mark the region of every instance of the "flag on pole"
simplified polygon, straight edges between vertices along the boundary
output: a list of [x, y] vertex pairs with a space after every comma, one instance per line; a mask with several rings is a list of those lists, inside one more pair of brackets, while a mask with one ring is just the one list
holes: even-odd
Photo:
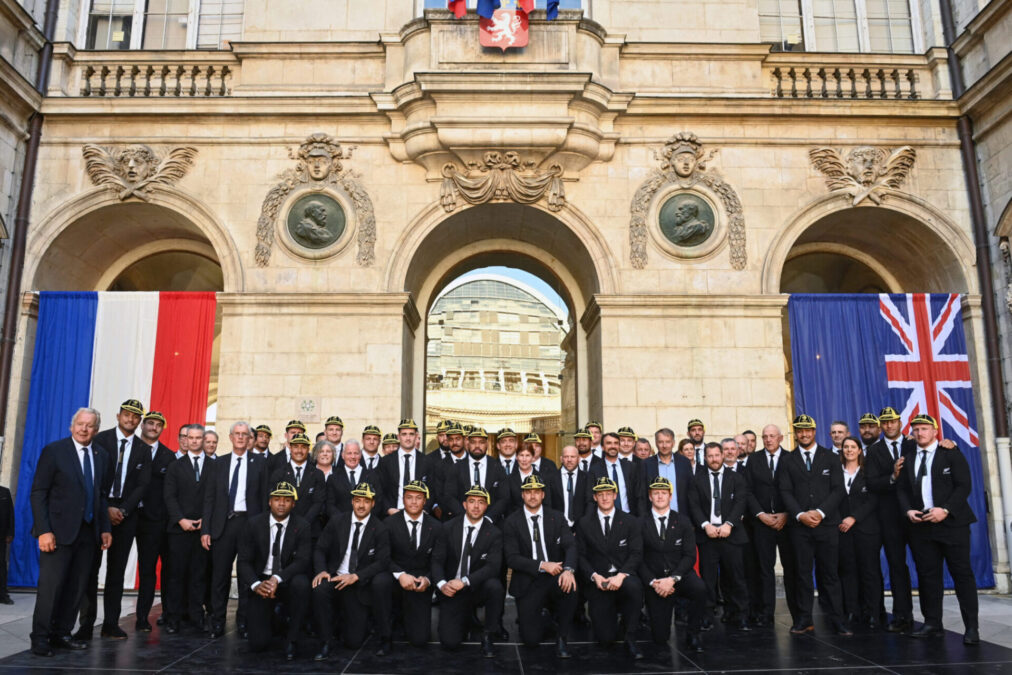
[[448, 0], [448, 9], [453, 12], [456, 18], [463, 18], [466, 14], [466, 0]]

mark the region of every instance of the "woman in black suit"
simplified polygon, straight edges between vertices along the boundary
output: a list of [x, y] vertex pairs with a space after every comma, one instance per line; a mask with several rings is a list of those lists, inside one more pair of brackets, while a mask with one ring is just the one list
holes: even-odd
[[873, 629], [878, 627], [878, 611], [882, 590], [882, 581], [879, 554], [881, 543], [880, 525], [877, 515], [877, 495], [868, 488], [861, 443], [856, 437], [844, 438], [840, 454], [847, 497], [841, 502], [841, 516], [839, 546], [839, 573], [847, 622], [852, 625], [855, 620], [860, 619]]

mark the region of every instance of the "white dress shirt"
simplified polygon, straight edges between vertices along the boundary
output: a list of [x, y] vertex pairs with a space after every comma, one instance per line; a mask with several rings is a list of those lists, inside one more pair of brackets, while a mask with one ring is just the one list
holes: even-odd
[[850, 494], [851, 488], [853, 481], [859, 472], [861, 467], [857, 466], [853, 472], [849, 472], [845, 469], [843, 470], [844, 476], [844, 481], [845, 489], [848, 495]]
[[[668, 509], [662, 512], [658, 512], [655, 508], [651, 508], [651, 514], [654, 520], [654, 529], [659, 535], [662, 530], [661, 518], [665, 518], [665, 522], [663, 524], [663, 529], [666, 530], [671, 524], [674, 515], [671, 509]], [[676, 583], [681, 580], [681, 576], [672, 576]], [[651, 585], [659, 579], [655, 578], [650, 581]]]
[[[416, 522], [418, 523], [417, 530], [418, 542], [421, 543], [423, 523], [424, 523], [424, 514], [420, 514], [419, 518], [415, 520], [410, 517], [407, 511], [403, 511], [403, 517], [406, 524], [407, 531], [409, 542], [411, 538], [412, 527], [411, 523]], [[399, 580], [400, 576], [405, 572], [392, 572], [393, 576], [395, 580]], [[402, 453], [398, 453], [400, 459]]]
[[561, 478], [561, 487], [564, 497], [564, 505], [563, 514], [567, 516], [567, 521], [571, 528], [574, 521], [568, 517], [572, 510], [571, 497], [567, 489], [570, 476], [572, 476], [575, 493], [577, 483], [578, 485], [579, 472], [577, 468], [571, 471], [563, 467], [560, 472]]
[[[472, 547], [477, 540], [484, 518], [475, 523], [471, 521], [469, 517], [465, 516], [463, 523], [461, 547], [459, 560], [463, 561], [464, 551], [466, 548], [468, 540], [468, 527], [474, 528], [471, 534], [471, 541]], [[469, 586], [469, 579], [465, 576], [460, 578], [465, 586]], [[442, 580], [437, 584], [437, 588], [441, 589], [448, 581]], [[457, 572], [461, 571], [459, 565]]]
[[370, 470], [375, 469], [378, 464], [381, 455], [378, 451], [375, 455], [370, 455], [363, 450], [362, 457], [360, 461], [360, 466]]
[[537, 560], [538, 550], [534, 535], [533, 517], [538, 517], [537, 524], [540, 540], [546, 556], [547, 556], [547, 547], [544, 530], [544, 507], [539, 507], [538, 511], [533, 513], [525, 507], [524, 513], [527, 523], [527, 527], [531, 543], [532, 559]]
[[630, 507], [627, 492], [626, 482], [624, 476], [624, 466], [619, 458], [614, 461], [605, 458], [605, 469], [607, 477], [611, 480], [613, 466], [617, 466], [617, 473], [618, 477], [617, 484], [619, 495], [618, 503], [623, 512], [630, 513]]
[[[517, 465], [516, 458], [515, 454], [510, 457], [499, 456], [499, 460], [508, 476]], [[507, 466], [507, 461], [509, 462], [509, 466]]]
[[[918, 446], [915, 464], [915, 469], [914, 476], [916, 477], [920, 471], [920, 466], [922, 462], [926, 462], [925, 472], [925, 476], [921, 483], [921, 493], [923, 504], [923, 508], [926, 510], [934, 507], [931, 476], [931, 472], [933, 461], [938, 445], [937, 441], [924, 448]], [[927, 450], [927, 455], [922, 460], [922, 453]]]
[[479, 482], [482, 486], [486, 486], [486, 479], [488, 460], [487, 454], [480, 459], [476, 460], [469, 456], [467, 460], [467, 472], [469, 485], [474, 484], [474, 477], [475, 467], [477, 464], [479, 475]]
[[337, 571], [339, 575], [349, 574], [350, 558], [352, 547], [352, 543], [355, 533], [355, 525], [357, 522], [362, 524], [359, 528], [359, 545], [360, 545], [366, 528], [372, 514], [368, 514], [364, 519], [359, 520], [353, 512], [351, 515], [351, 526], [349, 530], [348, 539], [346, 546], [346, 551], [344, 556]]
[[[134, 436], [124, 436], [118, 425], [115, 429], [116, 439], [116, 446], [114, 450], [110, 472], [114, 481], [119, 457], [119, 449], [121, 444], [125, 439], [126, 443], [124, 452], [120, 480], [121, 497], [126, 495], [122, 495], [122, 489], [125, 483], [128, 472], [128, 468], [132, 443]], [[112, 486], [108, 495], [111, 499], [115, 493], [115, 486]]]
[[[292, 469], [293, 478], [297, 477], [300, 484], [301, 480], [305, 479], [308, 469], [309, 464], [307, 460], [300, 464], [299, 464], [294, 461], [290, 461], [289, 463]], [[299, 474], [297, 470], [301, 468], [301, 474]]]
[[[273, 566], [273, 545], [277, 532], [276, 526], [280, 523], [282, 525], [279, 546], [279, 550], [283, 550], [284, 540], [287, 532], [287, 528], [290, 520], [290, 516], [281, 521], [277, 521], [272, 514], [268, 521], [269, 523], [268, 555], [266, 563], [262, 573], [265, 575], [270, 575], [277, 580], [278, 584], [282, 582], [281, 576], [271, 573]], [[260, 585], [261, 581], [257, 581], [250, 585], [251, 590], [255, 590]]]
[[[725, 521], [723, 512], [719, 517], [715, 512], [715, 506], [713, 498], [713, 471], [707, 466], [706, 471], [707, 480], [710, 486], [711, 493], [710, 504], [710, 514], [709, 523], [719, 528]], [[723, 481], [724, 471], [726, 467], [723, 464], [718, 472], [718, 482], [721, 492], [721, 501], [723, 501], [724, 492], [723, 489]]]
[[[762, 450], [762, 459], [768, 467], [771, 457], [773, 461], [773, 471], [772, 473], [775, 478], [780, 459], [783, 455], [783, 449], [779, 446], [774, 453], [771, 453], [767, 450]], [[767, 512], [763, 511], [756, 515], [761, 515]]]
[[242, 461], [238, 463], [239, 469], [239, 476], [235, 502], [233, 510], [237, 513], [247, 512], [246, 495], [247, 469], [250, 458], [248, 454], [240, 455], [236, 455], [234, 452], [229, 455], [229, 469], [228, 480], [226, 484], [226, 496], [236, 469], [237, 461], [241, 457]]
[[[598, 508], [597, 510], [597, 514], [602, 533], [606, 532], [605, 523], [605, 517], [609, 518], [610, 527], [613, 528], [615, 525], [615, 517], [618, 509], [613, 508], [611, 512], [605, 513]], [[613, 564], [609, 568], [609, 573], [613, 573], [617, 571], [617, 569]], [[595, 573], [591, 573], [591, 578], [593, 577]]]
[[[419, 453], [412, 449], [406, 452], [400, 447], [395, 455], [397, 459], [398, 467], [398, 509], [403, 509], [403, 485], [411, 480], [413, 480], [419, 475], [418, 470]], [[404, 477], [404, 460], [405, 456], [409, 456], [409, 470], [410, 476]]]
[[[85, 452], [90, 451], [91, 445], [85, 446], [78, 443], [77, 441], [72, 439], [76, 449], [81, 467], [83, 473], [84, 469], [84, 464]], [[89, 454], [89, 460], [91, 463], [91, 472], [94, 479], [95, 471], [94, 462], [93, 458]]]
[[603, 457], [603, 446], [599, 445], [592, 448], [592, 454], [598, 457]]

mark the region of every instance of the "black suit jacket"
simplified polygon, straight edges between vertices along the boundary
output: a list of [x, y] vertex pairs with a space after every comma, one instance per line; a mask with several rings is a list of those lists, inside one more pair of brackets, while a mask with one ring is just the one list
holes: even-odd
[[[633, 463], [625, 459], [620, 459], [621, 473], [620, 479], [624, 478], [630, 515], [637, 515], [640, 511], [643, 500], [642, 496], [646, 489], [641, 487], [639, 470]], [[603, 458], [598, 464], [591, 464], [590, 472], [593, 484], [600, 478], [606, 476], [611, 479], [611, 466]], [[620, 496], [616, 496], [616, 507], [620, 507]]]
[[[956, 527], [967, 526], [976, 521], [976, 517], [968, 503], [968, 498], [972, 485], [972, 480], [967, 460], [959, 448], [948, 449], [938, 446], [935, 451], [930, 470], [933, 506], [947, 509], [950, 513], [939, 525], [946, 527]], [[921, 493], [917, 486], [916, 476], [919, 448], [915, 445], [904, 453], [905, 461], [897, 480], [899, 505], [903, 513], [910, 510], [923, 510], [924, 506]]]
[[193, 467], [191, 454], [187, 453], [181, 458], [174, 460], [166, 473], [163, 494], [165, 511], [167, 519], [167, 531], [171, 533], [184, 533], [178, 524], [180, 519], [200, 520], [203, 516], [206, 487], [211, 481], [213, 463], [206, 455], [202, 462], [201, 479], [198, 483]]
[[[591, 453], [587, 470], [588, 474], [593, 475], [594, 466], [604, 464], [604, 459], [596, 454]], [[580, 456], [578, 463], [578, 467], [583, 471], [585, 457]]]
[[613, 511], [609, 537], [606, 539], [598, 517], [597, 509], [590, 511], [576, 525], [576, 535], [580, 560], [579, 569], [582, 577], [589, 582], [594, 573], [608, 577], [615, 573], [609, 571], [612, 566], [619, 572], [629, 575], [638, 574], [643, 557], [643, 550], [641, 526], [638, 518], [622, 511], [616, 507]]
[[836, 527], [840, 522], [840, 503], [845, 495], [842, 467], [839, 457], [823, 446], [817, 445], [813, 455], [811, 472], [807, 469], [803, 453], [800, 448], [785, 455], [781, 460], [784, 471], [780, 472], [780, 488], [781, 496], [789, 514], [789, 521], [797, 525], [797, 515], [810, 510], [821, 510], [825, 516], [817, 527], [821, 528]]
[[[259, 581], [267, 562], [272, 547], [275, 532], [272, 526], [272, 515], [267, 511], [247, 519], [243, 532], [239, 539], [237, 569], [240, 588], [248, 588], [254, 583]], [[291, 514], [281, 547], [280, 577], [282, 584], [289, 582], [298, 575], [309, 575], [311, 571], [311, 557], [312, 549], [310, 524], [304, 519]]]
[[[867, 472], [866, 478], [869, 488], [879, 496], [879, 506], [885, 516], [897, 519], [901, 517], [896, 484], [891, 480], [895, 462], [892, 456], [891, 443], [883, 436], [865, 450], [866, 457], [865, 466], [862, 472]], [[901, 456], [917, 446], [912, 440], [901, 437], [899, 448]]]
[[[498, 524], [508, 512], [512, 502], [508, 478], [503, 467], [498, 459], [486, 456], [486, 466], [483, 487], [490, 493], [491, 499], [485, 516]], [[463, 514], [464, 493], [473, 485], [474, 458], [468, 456], [467, 460], [456, 463], [452, 468], [454, 479], [454, 489], [447, 494], [448, 502], [442, 505], [444, 519], [450, 519]]]
[[[748, 496], [747, 482], [743, 475], [725, 468], [720, 483], [720, 496], [721, 516], [724, 523], [729, 523], [733, 526], [727, 541], [736, 544], [744, 544], [748, 542], [748, 537], [743, 525]], [[694, 489], [690, 494], [690, 509], [693, 523], [700, 529], [710, 521], [710, 513], [713, 500], [712, 473], [708, 470], [697, 473], [694, 479]], [[701, 542], [706, 540], [701, 536]]]
[[769, 458], [765, 450], [758, 450], [750, 456], [743, 472], [748, 484], [748, 511], [751, 516], [756, 516], [760, 513], [772, 514], [784, 512], [785, 508], [779, 487], [779, 477], [785, 469], [784, 461], [789, 453], [782, 448], [778, 452], [775, 476], [769, 469]]
[[[290, 454], [285, 446], [281, 446], [283, 447], [277, 452], [265, 456], [266, 461], [267, 475], [269, 476], [285, 465], [290, 463]], [[335, 466], [337, 464], [335, 460]]]
[[[574, 495], [572, 501], [572, 511], [570, 515], [574, 526], [587, 511], [594, 507], [590, 483], [591, 479], [589, 474], [576, 469], [574, 479]], [[547, 480], [548, 489], [546, 493], [546, 500], [551, 497], [551, 508], [565, 515], [565, 503], [570, 471], [564, 467], [549, 476]], [[519, 508], [523, 508], [522, 501]]]
[[[146, 492], [151, 479], [151, 447], [133, 435], [124, 454], [124, 463], [122, 470], [126, 472], [121, 492], [122, 501], [118, 507], [126, 515], [133, 513]], [[119, 449], [116, 436], [116, 427], [98, 433], [93, 440], [93, 446], [106, 452], [106, 463], [109, 468], [102, 488], [108, 497], [112, 489], [119, 456]]]
[[[676, 492], [675, 497], [677, 501], [676, 508], [681, 514], [689, 514], [689, 495], [692, 489], [692, 480], [694, 473], [694, 466], [689, 460], [679, 453], [673, 453], [673, 460], [675, 467], [676, 483], [675, 488]], [[659, 476], [659, 455], [652, 455], [638, 464], [640, 485], [639, 508], [640, 515], [646, 513], [651, 507], [649, 500], [649, 485], [653, 479]]]
[[[231, 453], [216, 458], [210, 464], [211, 471], [208, 485], [205, 490], [205, 495], [201, 531], [202, 535], [208, 534], [214, 539], [220, 537], [228, 520], [229, 502], [230, 469], [233, 462]], [[267, 498], [267, 486], [266, 461], [262, 455], [247, 452], [242, 456], [247, 463], [246, 472], [246, 516], [250, 518], [266, 510]]]
[[14, 508], [11, 492], [7, 487], [0, 486], [0, 544], [7, 537], [13, 537], [15, 533]]
[[[72, 544], [77, 537], [84, 517], [87, 498], [83, 472], [76, 448], [72, 439], [68, 437], [49, 444], [42, 449], [36, 468], [30, 498], [33, 516], [33, 536], [37, 538], [46, 533], [54, 533], [57, 546]], [[96, 541], [100, 540], [101, 533], [111, 532], [106, 496], [102, 486], [107, 484], [106, 474], [108, 474], [107, 455], [92, 444], [92, 467], [94, 483], [93, 516], [93, 525]]]
[[[379, 492], [383, 499], [377, 502], [377, 506], [381, 506], [379, 515], [384, 516], [388, 510], [398, 508], [398, 501], [401, 485], [399, 476], [403, 462], [401, 450], [397, 451], [381, 458], [376, 470], [380, 487]], [[434, 453], [427, 456], [417, 449], [413, 454], [416, 465], [412, 471], [415, 478], [424, 482], [429, 489], [429, 496], [425, 505], [425, 512], [430, 513], [433, 506], [438, 500], [437, 472], [433, 465], [440, 460], [439, 454]]]
[[[538, 564], [534, 559], [531, 535], [527, 523], [525, 510], [519, 510], [510, 515], [504, 523], [504, 550], [507, 566], [513, 570], [508, 591], [517, 598], [526, 592], [540, 573]], [[579, 563], [579, 553], [575, 538], [562, 513], [548, 508], [542, 508], [545, 553], [549, 562], [562, 562], [565, 569], [576, 571]]]
[[176, 454], [169, 448], [160, 442], [156, 442], [153, 459], [151, 465], [151, 478], [142, 500], [143, 506], [140, 510], [141, 517], [147, 520], [156, 521], [164, 519], [166, 515], [164, 496], [164, 485], [169, 467], [177, 460]]
[[682, 577], [692, 571], [696, 561], [696, 542], [693, 524], [686, 516], [675, 511], [669, 511], [665, 529], [665, 538], [661, 540], [652, 509], [640, 517], [643, 545], [643, 560], [640, 566], [639, 575], [645, 586], [655, 579], [675, 576]]
[[[543, 456], [539, 463], [540, 468], [538, 473], [543, 476], [547, 476], [554, 472], [558, 472], [559, 468], [553, 460]], [[516, 464], [514, 461], [513, 465], [515, 468]]]
[[[372, 514], [360, 535], [358, 550], [358, 568], [351, 571], [360, 577], [355, 586], [364, 586], [378, 573], [388, 573], [390, 554], [389, 534], [383, 522]], [[315, 575], [325, 571], [333, 575], [337, 574], [349, 546], [352, 527], [352, 513], [342, 513], [329, 521], [320, 536], [313, 553], [313, 568]]]
[[443, 544], [443, 532], [441, 523], [428, 513], [423, 513], [422, 523], [419, 527], [417, 550], [412, 547], [410, 536], [410, 529], [406, 522], [403, 509], [385, 519], [384, 526], [388, 533], [390, 545], [390, 557], [388, 571], [392, 573], [405, 572], [414, 576], [428, 577], [433, 583], [439, 575], [443, 564], [443, 556], [445, 552]]
[[[302, 479], [297, 489], [298, 498], [295, 503], [292, 513], [310, 522], [316, 528], [313, 532], [318, 534], [318, 524], [320, 515], [324, 512], [327, 489], [326, 480], [322, 472], [307, 460], [303, 468]], [[271, 475], [267, 483], [267, 494], [279, 481], [286, 481], [295, 486], [295, 473], [290, 463], [277, 468]]]
[[[516, 465], [505, 480], [508, 503], [503, 517], [507, 517], [512, 513], [524, 507], [521, 488], [523, 479]], [[555, 501], [552, 480], [556, 473], [540, 473], [535, 471], [530, 475], [537, 475], [545, 485], [544, 505], [554, 508]]]
[[[440, 508], [443, 520], [449, 520], [454, 509], [452, 508], [453, 496], [456, 489], [456, 479], [455, 462], [452, 454], [438, 450], [439, 455], [438, 459], [430, 460], [433, 472], [432, 482], [434, 483], [436, 492], [436, 500]], [[465, 451], [463, 455], [465, 461], [470, 457]], [[459, 505], [455, 511], [460, 512]], [[448, 512], [447, 505], [451, 505]]]
[[[850, 531], [868, 534], [875, 534], [881, 531], [880, 524], [877, 512], [879, 501], [878, 495], [868, 486], [866, 469], [862, 467], [854, 477], [847, 495], [845, 485], [845, 495], [841, 503], [841, 518], [852, 517], [856, 520]], [[844, 473], [844, 482], [848, 480]]]
[[[469, 558], [469, 570], [467, 576], [470, 587], [475, 588], [492, 578], [498, 578], [502, 569], [503, 547], [503, 534], [486, 516], [478, 532], [474, 537]], [[458, 575], [464, 543], [465, 523], [466, 517], [461, 515], [442, 525], [444, 553], [441, 557], [441, 565], [437, 575], [432, 580], [434, 584], [455, 579]]]
[[[325, 510], [329, 518], [334, 518], [343, 513], [349, 513], [351, 509], [351, 497], [350, 492], [355, 486], [351, 484], [346, 466], [339, 468], [335, 466], [330, 477], [326, 482], [325, 497]], [[373, 515], [380, 519], [379, 506], [383, 503], [380, 492], [378, 477], [375, 472], [366, 469], [360, 463], [355, 470], [357, 483], [368, 482], [376, 495]]]

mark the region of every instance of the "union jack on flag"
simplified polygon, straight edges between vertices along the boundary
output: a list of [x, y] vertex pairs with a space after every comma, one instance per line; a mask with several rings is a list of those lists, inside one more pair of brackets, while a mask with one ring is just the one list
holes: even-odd
[[[979, 447], [979, 438], [976, 430], [972, 427], [968, 413], [957, 404], [949, 390], [954, 389], [972, 389], [971, 374], [966, 351], [953, 348], [949, 339], [957, 320], [961, 320], [961, 300], [958, 294], [934, 297], [943, 301], [934, 303], [928, 294], [909, 294], [898, 296], [879, 294], [880, 315], [902, 344], [902, 352], [884, 354], [889, 389], [909, 390], [900, 412], [904, 425], [903, 433], [909, 433], [909, 420], [918, 414], [927, 413], [940, 422], [940, 436], [943, 421], [964, 442], [974, 447]], [[899, 299], [902, 311], [893, 300], [893, 296]]]

